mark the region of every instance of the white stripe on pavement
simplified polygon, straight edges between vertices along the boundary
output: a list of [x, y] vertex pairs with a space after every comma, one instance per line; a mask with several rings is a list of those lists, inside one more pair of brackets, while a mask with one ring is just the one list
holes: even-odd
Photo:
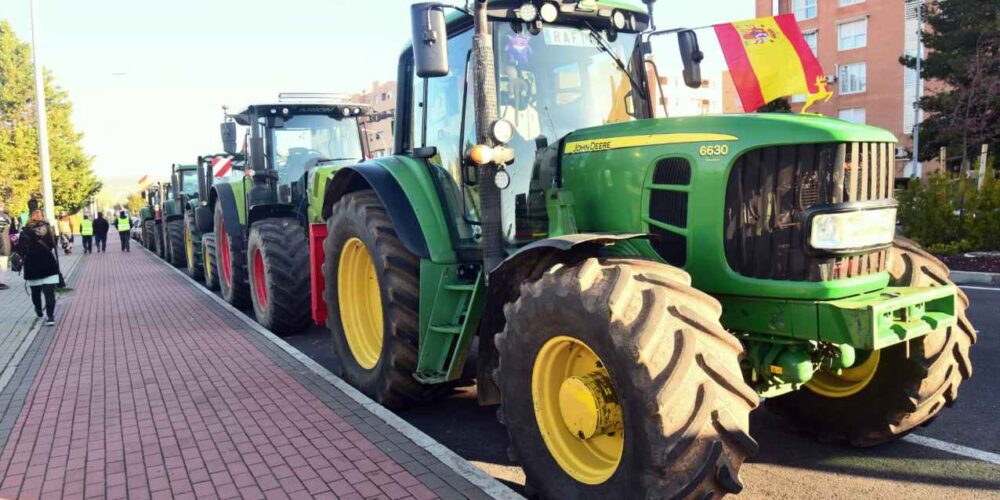
[[914, 434], [910, 434], [902, 438], [902, 440], [911, 443], [970, 458], [990, 463], [996, 465], [1000, 465], [1000, 454], [988, 452], [927, 437]]
[[990, 287], [985, 287], [965, 285], [959, 285], [960, 288], [965, 289], [981, 290], [992, 291], [996, 291], [1000, 292], [1000, 288]]

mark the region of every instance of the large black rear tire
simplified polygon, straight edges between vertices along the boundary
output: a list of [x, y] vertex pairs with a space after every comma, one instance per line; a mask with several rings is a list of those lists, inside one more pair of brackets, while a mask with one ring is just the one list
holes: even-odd
[[[365, 190], [347, 194], [333, 206], [327, 222], [329, 236], [324, 241], [325, 259], [322, 270], [325, 281], [324, 298], [328, 308], [327, 326], [331, 333], [334, 352], [338, 356], [337, 374], [380, 404], [392, 408], [424, 403], [439, 397], [450, 387], [443, 385], [423, 385], [413, 377], [418, 358], [419, 322], [419, 259], [408, 251], [399, 240], [393, 224], [374, 191]], [[374, 267], [374, 273], [382, 315], [382, 332], [363, 332], [378, 339], [380, 346], [375, 359], [367, 369], [352, 351], [343, 322], [342, 308], [349, 310], [351, 304], [364, 298], [340, 296], [339, 281], [342, 250], [350, 242], [357, 251], [361, 242]]]
[[154, 233], [155, 229], [155, 224], [153, 220], [147, 220], [143, 222], [142, 231], [142, 244], [147, 249], [154, 252], [156, 251], [155, 244], [155, 237]]
[[225, 301], [237, 308], [246, 308], [250, 302], [250, 292], [246, 274], [246, 260], [240, 244], [234, 237], [230, 237], [225, 224], [221, 203], [217, 203], [214, 212], [214, 217], [216, 256], [215, 260], [218, 271], [220, 293]]
[[209, 233], [202, 236], [202, 253], [203, 257], [202, 262], [205, 287], [210, 290], [215, 291], [219, 289], [218, 270], [215, 258], [216, 252], [215, 233]]
[[[791, 428], [813, 434], [822, 441], [843, 441], [855, 446], [869, 446], [888, 442], [906, 435], [919, 425], [930, 423], [942, 409], [953, 405], [957, 398], [959, 385], [973, 374], [969, 351], [976, 340], [976, 333], [965, 313], [969, 300], [959, 289], [957, 299], [958, 322], [956, 326], [940, 329], [918, 339], [895, 345], [880, 351], [875, 372], [870, 382], [857, 393], [844, 397], [829, 397], [821, 395], [807, 388], [767, 401], [768, 409], [784, 416]], [[908, 239], [897, 237], [889, 257], [890, 286], [932, 287], [950, 284], [947, 266]]]
[[189, 210], [185, 215], [184, 222], [184, 234], [185, 262], [187, 275], [198, 282], [204, 279], [204, 267], [202, 261], [202, 247], [201, 242], [195, 240], [196, 226], [193, 210]]
[[168, 260], [166, 245], [164, 243], [164, 228], [162, 222], [154, 222], [154, 242], [156, 250], [155, 251], [158, 256], [164, 260]]
[[300, 332], [308, 326], [311, 316], [311, 300], [309, 270], [309, 248], [305, 230], [297, 220], [292, 218], [273, 218], [255, 222], [251, 228], [248, 243], [249, 280], [254, 311], [258, 322], [280, 337]]
[[[495, 338], [501, 360], [494, 376], [501, 391], [502, 405], [498, 414], [511, 440], [510, 457], [522, 463], [530, 487], [544, 498], [642, 498], [714, 498], [743, 489], [738, 474], [743, 461], [758, 448], [749, 433], [749, 414], [758, 404], [758, 395], [744, 382], [738, 363], [744, 352], [741, 343], [719, 325], [721, 307], [715, 299], [690, 287], [689, 275], [671, 266], [642, 260], [589, 258], [576, 265], [556, 265], [536, 280], [522, 284], [519, 299], [505, 306], [506, 326]], [[553, 405], [544, 387], [559, 387], [559, 375], [572, 374], [547, 355], [554, 342], [572, 344], [563, 360], [582, 357], [587, 349], [598, 358], [583, 368], [605, 372], [620, 403], [621, 427], [586, 438], [559, 425], [568, 418], [562, 407], [563, 389], [559, 389], [559, 405]], [[591, 440], [617, 438], [620, 442], [615, 455]], [[604, 450], [595, 453], [574, 443]], [[600, 467], [587, 467], [596, 461]]]
[[168, 222], [166, 227], [167, 233], [167, 239], [169, 246], [169, 253], [168, 260], [173, 266], [178, 268], [185, 267], [184, 226], [184, 219], [176, 219]]

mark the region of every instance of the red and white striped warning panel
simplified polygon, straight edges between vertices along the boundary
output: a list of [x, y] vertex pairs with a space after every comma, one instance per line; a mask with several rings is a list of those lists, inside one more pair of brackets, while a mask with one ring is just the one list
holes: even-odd
[[225, 176], [232, 170], [233, 162], [233, 157], [219, 156], [212, 159], [212, 165], [215, 178], [220, 178]]

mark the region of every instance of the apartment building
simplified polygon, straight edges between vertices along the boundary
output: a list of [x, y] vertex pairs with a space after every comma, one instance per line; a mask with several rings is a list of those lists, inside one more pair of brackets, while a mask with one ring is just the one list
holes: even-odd
[[[755, 0], [758, 17], [794, 13], [809, 45], [832, 80], [834, 95], [828, 103], [816, 103], [810, 111], [883, 128], [893, 132], [899, 140], [897, 151], [897, 176], [909, 175], [908, 165], [912, 143], [916, 74], [898, 63], [903, 54], [915, 55], [917, 48], [917, 0]], [[792, 108], [798, 112], [806, 96], [792, 96]], [[935, 166], [924, 164], [924, 173]]]
[[393, 151], [393, 139], [394, 113], [396, 105], [396, 81], [374, 81], [369, 89], [352, 95], [351, 98], [354, 102], [365, 103], [372, 106], [372, 114], [380, 118], [376, 121], [365, 124], [364, 129], [368, 143], [368, 157], [377, 157], [390, 155]]

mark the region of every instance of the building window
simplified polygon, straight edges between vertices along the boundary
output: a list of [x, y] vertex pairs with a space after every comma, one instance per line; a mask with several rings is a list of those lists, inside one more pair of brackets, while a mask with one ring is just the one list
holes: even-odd
[[839, 6], [842, 7], [862, 3], [866, 1], [864, 0], [839, 0]]
[[817, 0], [792, 0], [792, 10], [797, 20], [803, 20], [815, 18], [817, 14]]
[[815, 56], [818, 56], [818, 31], [814, 31], [805, 33], [803, 35], [805, 40], [807, 44], [810, 48]]
[[838, 71], [839, 87], [840, 94], [850, 94], [866, 92], [866, 63], [854, 63], [840, 66]]
[[845, 22], [838, 25], [838, 49], [842, 51], [865, 47], [867, 44], [867, 18], [854, 21]]
[[862, 124], [866, 124], [866, 113], [864, 108], [849, 108], [839, 110], [839, 119], [855, 123]]

